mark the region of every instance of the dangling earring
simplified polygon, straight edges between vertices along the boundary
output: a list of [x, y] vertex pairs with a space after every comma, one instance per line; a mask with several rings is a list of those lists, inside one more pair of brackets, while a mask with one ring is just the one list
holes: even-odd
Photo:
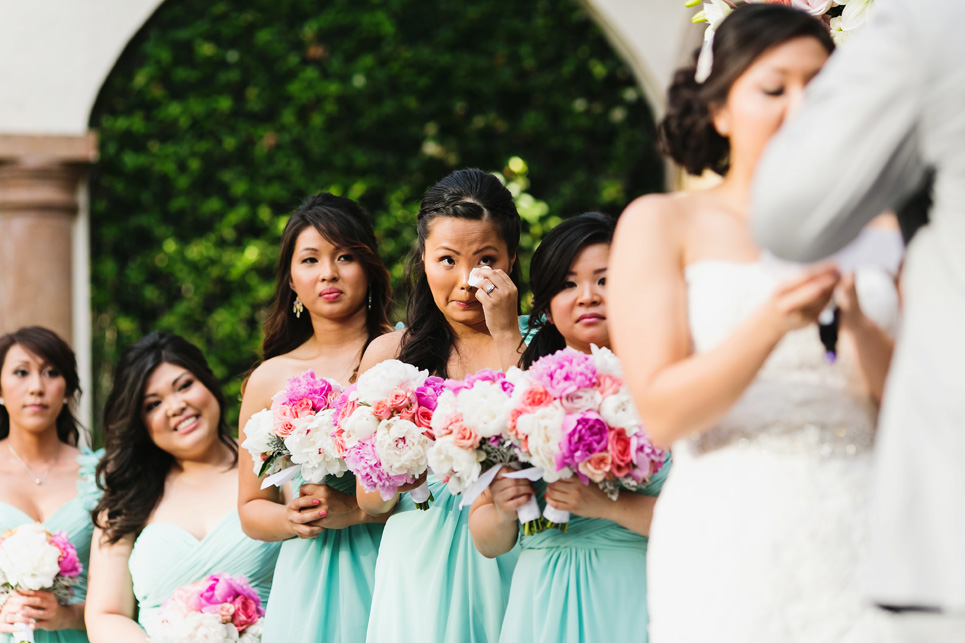
[[304, 309], [304, 306], [297, 294], [293, 306], [292, 310], [296, 317], [296, 318], [300, 318], [301, 315]]
[[372, 306], [372, 294], [370, 289], [368, 293], [367, 308], [369, 310], [371, 310]]
[[0, 398], [0, 406], [4, 406], [5, 404], [4, 400], [1, 396]]

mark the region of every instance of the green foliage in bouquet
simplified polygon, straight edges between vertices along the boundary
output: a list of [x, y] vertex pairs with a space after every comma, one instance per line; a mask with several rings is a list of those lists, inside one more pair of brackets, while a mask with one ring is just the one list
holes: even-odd
[[325, 190], [356, 199], [374, 215], [381, 250], [396, 284], [400, 283], [419, 202], [426, 188], [454, 169], [473, 166], [501, 174], [516, 197], [524, 220], [523, 268], [542, 235], [563, 217], [594, 209], [618, 214], [635, 195], [663, 189], [663, 167], [655, 150], [653, 118], [631, 74], [577, 0], [450, 2], [439, 0], [333, 0], [323, 3], [288, 0], [167, 0], [133, 40], [105, 84], [90, 121], [100, 133], [101, 160], [91, 179], [92, 274], [95, 387], [95, 408], [101, 408], [119, 351], [152, 329], [174, 331], [201, 345], [231, 400], [238, 399], [242, 375], [258, 360], [265, 309], [271, 297], [278, 242], [288, 214], [308, 195]]

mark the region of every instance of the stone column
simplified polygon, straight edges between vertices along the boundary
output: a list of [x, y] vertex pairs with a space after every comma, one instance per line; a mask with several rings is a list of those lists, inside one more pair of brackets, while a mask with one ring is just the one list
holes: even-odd
[[56, 332], [69, 343], [73, 344], [72, 234], [78, 211], [78, 189], [81, 181], [86, 179], [88, 167], [97, 160], [97, 138], [92, 132], [82, 136], [56, 136], [0, 135], [0, 334], [28, 325], [43, 325]]

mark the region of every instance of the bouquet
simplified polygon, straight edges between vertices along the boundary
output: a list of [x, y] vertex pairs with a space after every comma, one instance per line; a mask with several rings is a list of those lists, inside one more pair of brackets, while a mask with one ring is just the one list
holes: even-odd
[[[357, 383], [345, 389], [335, 402], [333, 439], [341, 448], [345, 463], [367, 492], [378, 490], [383, 499], [389, 500], [401, 486], [414, 483], [428, 469], [427, 452], [434, 439], [430, 423], [445, 380], [397, 360], [386, 360], [360, 376]], [[427, 509], [432, 498], [426, 482], [412, 491], [412, 498], [420, 509]]]
[[454, 494], [464, 494], [460, 507], [469, 506], [492, 481], [503, 465], [518, 461], [516, 448], [506, 431], [510, 398], [515, 386], [503, 373], [485, 369], [463, 380], [447, 380], [430, 423], [436, 439], [428, 451], [428, 462], [434, 473], [443, 480]]
[[267, 476], [263, 481], [262, 489], [272, 485], [281, 486], [300, 472], [307, 483], [320, 484], [327, 475], [342, 476], [348, 468], [341, 456], [341, 450], [331, 436], [334, 416], [334, 403], [343, 390], [335, 381], [315, 376], [313, 369], [288, 380], [286, 387], [273, 396], [271, 407], [254, 414], [244, 426], [245, 440], [241, 445], [251, 453], [255, 472], [259, 478]]
[[[74, 592], [73, 588], [83, 570], [76, 551], [64, 531], [50, 533], [39, 523], [29, 523], [4, 533], [0, 540], [0, 606], [15, 590], [38, 590], [52, 592], [61, 604], [65, 604]], [[14, 641], [33, 643], [33, 633], [26, 624], [20, 623]]]
[[242, 643], [258, 643], [261, 639], [264, 613], [259, 596], [250, 586], [245, 578], [214, 574], [202, 580], [182, 587], [176, 590], [149, 622], [146, 628], [151, 641], [158, 643], [219, 643], [223, 641], [238, 641]]
[[[508, 432], [519, 447], [521, 461], [533, 464], [535, 469], [526, 469], [509, 475], [533, 480], [540, 477], [547, 482], [577, 476], [584, 484], [595, 483], [614, 500], [621, 489], [635, 490], [663, 466], [666, 454], [654, 446], [646, 434], [623, 380], [620, 361], [609, 349], [593, 347], [590, 355], [567, 348], [537, 360], [523, 375], [525, 379], [515, 386], [510, 404]], [[558, 527], [564, 531], [570, 514], [547, 505], [544, 511], [542, 525], [529, 525], [531, 533], [547, 527]]]

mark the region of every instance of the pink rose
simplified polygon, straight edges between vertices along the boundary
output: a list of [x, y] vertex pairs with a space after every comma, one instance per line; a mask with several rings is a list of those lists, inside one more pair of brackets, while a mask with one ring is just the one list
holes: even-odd
[[314, 416], [314, 409], [311, 401], [307, 398], [302, 398], [294, 403], [290, 408], [291, 413], [293, 417], [298, 419]]
[[419, 406], [414, 417], [414, 422], [419, 428], [426, 429], [430, 428], [433, 411], [428, 408], [423, 406]]
[[539, 408], [549, 405], [553, 402], [553, 398], [546, 389], [539, 382], [533, 382], [525, 391], [521, 399], [521, 405], [527, 411], [534, 411]]
[[395, 389], [390, 396], [388, 402], [389, 406], [396, 411], [401, 411], [409, 408], [411, 404], [409, 393], [400, 389]]
[[353, 399], [346, 402], [339, 411], [337, 422], [342, 423], [346, 418], [350, 417], [359, 406], [357, 399]]
[[623, 384], [622, 380], [620, 378], [610, 375], [599, 375], [599, 387], [601, 396], [604, 398], [617, 393], [621, 388]]
[[403, 409], [398, 412], [398, 417], [412, 422], [416, 413], [416, 407], [409, 407], [404, 409]]
[[623, 428], [611, 429], [608, 439], [607, 450], [613, 458], [614, 463], [621, 466], [631, 464], [634, 458], [635, 450], [630, 437], [627, 436]]
[[601, 452], [592, 455], [586, 460], [578, 464], [579, 471], [593, 481], [598, 483], [603, 481], [610, 469], [612, 459], [609, 453], [605, 452]]
[[373, 414], [380, 419], [388, 419], [392, 414], [392, 409], [388, 403], [383, 400], [378, 400], [372, 408]]
[[259, 607], [255, 601], [249, 596], [239, 595], [232, 604], [234, 608], [232, 622], [240, 633], [259, 619]]
[[272, 432], [277, 436], [283, 439], [291, 434], [294, 429], [294, 422], [295, 417], [290, 406], [284, 404], [280, 404], [273, 407], [274, 426]]
[[475, 449], [480, 444], [480, 436], [472, 429], [461, 422], [457, 422], [450, 425], [452, 430], [453, 444], [459, 448], [464, 449]]

